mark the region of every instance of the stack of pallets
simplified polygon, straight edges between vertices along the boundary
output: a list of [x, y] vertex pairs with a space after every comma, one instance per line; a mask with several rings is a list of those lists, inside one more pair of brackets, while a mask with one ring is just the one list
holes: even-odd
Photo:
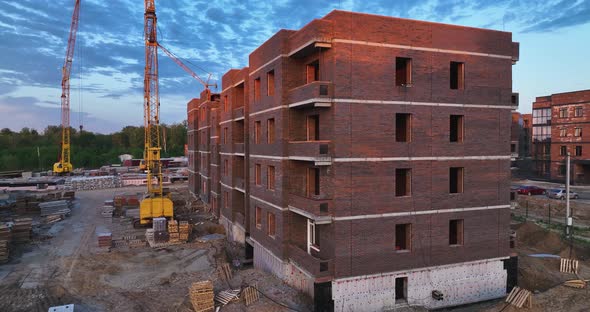
[[179, 228], [178, 226], [179, 232], [179, 240], [185, 242], [186, 242], [189, 240], [191, 229], [191, 225], [187, 222], [189, 221], [180, 221]]
[[108, 248], [112, 247], [112, 233], [108, 232], [103, 232], [105, 233], [99, 233], [98, 236], [98, 247], [103, 248]]
[[9, 228], [5, 225], [0, 225], [0, 263], [8, 261], [9, 255], [9, 246], [11, 239], [11, 233]]
[[168, 224], [169, 242], [172, 243], [178, 243], [179, 241], [179, 232], [178, 221], [177, 221], [173, 219], [168, 222]]
[[153, 218], [153, 222], [154, 238], [155, 243], [163, 243], [168, 242], [169, 236], [167, 230], [167, 222], [166, 218], [160, 217], [162, 218]]
[[212, 282], [208, 280], [204, 281], [198, 282], [192, 284], [190, 288], [190, 299], [194, 309], [197, 312], [209, 312], [214, 310], [214, 295]]
[[26, 243], [31, 240], [32, 228], [32, 218], [20, 218], [14, 220], [14, 224], [12, 228], [12, 237], [14, 242], [21, 243]]

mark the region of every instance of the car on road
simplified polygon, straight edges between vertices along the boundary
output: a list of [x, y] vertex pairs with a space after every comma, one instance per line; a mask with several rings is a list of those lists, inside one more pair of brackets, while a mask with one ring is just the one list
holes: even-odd
[[518, 194], [529, 195], [544, 195], [546, 192], [547, 191], [543, 188], [542, 188], [535, 186], [520, 186], [517, 191]]
[[[547, 197], [557, 199], [561, 199], [561, 200], [565, 199], [566, 190], [564, 189], [552, 189], [548, 191], [547, 192]], [[570, 190], [570, 193], [569, 198], [572, 199], [578, 199], [579, 197], [580, 196], [576, 193]]]

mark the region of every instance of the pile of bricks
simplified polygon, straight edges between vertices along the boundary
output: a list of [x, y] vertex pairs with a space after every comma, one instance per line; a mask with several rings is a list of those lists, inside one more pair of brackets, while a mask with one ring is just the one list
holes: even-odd
[[213, 285], [211, 281], [207, 280], [205, 281], [197, 282], [192, 284], [189, 293], [191, 302], [195, 311], [198, 312], [208, 312], [214, 310], [214, 298]]
[[66, 188], [72, 190], [94, 190], [99, 189], [118, 188], [122, 186], [120, 178], [116, 176], [96, 176], [92, 177], [73, 177], [66, 180], [65, 185]]
[[112, 247], [112, 233], [108, 232], [103, 232], [105, 233], [99, 233], [98, 236], [98, 247], [103, 248], [108, 248]]
[[179, 230], [178, 221], [171, 219], [168, 223], [169, 242], [172, 243], [179, 243], [180, 239]]
[[11, 239], [11, 233], [9, 228], [5, 225], [0, 225], [0, 263], [8, 261], [9, 255], [9, 246]]
[[113, 213], [115, 209], [114, 207], [110, 206], [102, 206], [101, 215], [106, 218], [111, 218], [113, 217]]
[[179, 240], [185, 242], [187, 242], [189, 239], [191, 231], [191, 223], [190, 225], [188, 221], [180, 221], [180, 223], [178, 227], [179, 233]]
[[12, 228], [12, 237], [15, 242], [20, 243], [26, 243], [31, 240], [32, 230], [32, 218], [21, 218], [14, 220], [14, 224]]

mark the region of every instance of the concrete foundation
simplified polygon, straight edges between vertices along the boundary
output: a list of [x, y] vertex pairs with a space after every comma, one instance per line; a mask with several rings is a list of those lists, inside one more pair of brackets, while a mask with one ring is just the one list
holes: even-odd
[[[335, 311], [380, 311], [402, 306], [421, 306], [430, 309], [460, 305], [504, 297], [506, 293], [507, 272], [503, 268], [503, 258], [498, 258], [479, 261], [390, 273], [333, 280], [332, 285], [332, 298], [334, 302]], [[407, 291], [405, 299], [395, 299], [395, 279], [407, 276]], [[445, 299], [438, 301], [432, 298], [432, 293], [435, 289], [443, 293]]]

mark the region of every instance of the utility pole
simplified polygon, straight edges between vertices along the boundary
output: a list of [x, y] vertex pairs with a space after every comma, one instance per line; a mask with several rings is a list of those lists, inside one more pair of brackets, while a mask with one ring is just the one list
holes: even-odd
[[567, 151], [566, 158], [566, 237], [570, 237], [572, 233], [571, 234], [571, 229], [573, 221], [571, 216], [570, 203], [570, 153], [571, 152]]

